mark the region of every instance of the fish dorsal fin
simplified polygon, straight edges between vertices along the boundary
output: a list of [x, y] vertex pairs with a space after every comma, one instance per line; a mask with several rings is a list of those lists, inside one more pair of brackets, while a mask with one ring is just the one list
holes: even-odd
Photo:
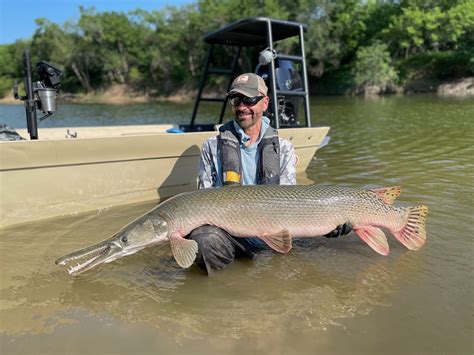
[[186, 239], [182, 237], [179, 233], [172, 233], [170, 237], [170, 242], [173, 255], [175, 259], [179, 266], [183, 268], [187, 268], [191, 266], [195, 260], [198, 249], [197, 243], [193, 240]]
[[257, 236], [262, 240], [271, 248], [276, 251], [282, 253], [287, 253], [291, 250], [292, 246], [292, 240], [289, 230], [285, 229], [281, 231], [273, 234], [265, 233]]
[[401, 194], [401, 186], [395, 186], [391, 187], [381, 188], [372, 189], [368, 190], [373, 192], [381, 199], [387, 204], [393, 204], [393, 203], [397, 197]]
[[367, 226], [362, 228], [356, 228], [355, 233], [364, 241], [375, 251], [380, 254], [385, 255], [389, 255], [389, 246], [386, 237], [384, 233], [381, 229], [375, 227]]

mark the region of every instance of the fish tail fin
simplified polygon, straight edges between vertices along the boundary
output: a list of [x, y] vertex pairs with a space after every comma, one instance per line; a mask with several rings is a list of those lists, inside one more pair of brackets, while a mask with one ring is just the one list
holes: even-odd
[[373, 192], [374, 193], [382, 200], [387, 204], [393, 204], [396, 198], [400, 195], [402, 190], [400, 186], [391, 186], [393, 187], [380, 188], [370, 189], [369, 191]]
[[428, 211], [428, 207], [424, 205], [413, 207], [407, 208], [408, 216], [407, 221], [404, 227], [397, 231], [392, 231], [395, 237], [406, 247], [411, 250], [418, 250], [425, 243], [426, 239], [426, 230], [425, 223]]

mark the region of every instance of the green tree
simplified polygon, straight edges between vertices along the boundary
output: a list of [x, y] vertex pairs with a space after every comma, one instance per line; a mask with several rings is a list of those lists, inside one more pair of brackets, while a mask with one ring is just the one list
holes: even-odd
[[464, 36], [472, 36], [474, 29], [474, 1], [470, 0], [464, 0], [462, 1], [444, 1], [440, 2], [430, 1], [423, 2], [419, 1], [407, 1], [401, 3], [401, 12], [391, 17], [388, 27], [382, 31], [384, 36], [395, 48], [395, 51], [403, 53], [405, 58], [412, 54], [422, 52], [455, 49]]
[[79, 29], [83, 32], [84, 45], [94, 50], [94, 55], [93, 62], [97, 64], [103, 72], [102, 81], [109, 83], [119, 83], [123, 84], [127, 82], [128, 74], [130, 67], [136, 65], [135, 54], [140, 51], [141, 37], [140, 24], [133, 23], [126, 14], [114, 12], [109, 12], [97, 13], [93, 8], [88, 10], [81, 8], [81, 17], [79, 21]]
[[[207, 46], [202, 41], [203, 36], [231, 22], [248, 17], [262, 16], [304, 22], [308, 27], [305, 39], [308, 73], [347, 90], [354, 74], [359, 86], [375, 84], [364, 79], [371, 76], [382, 86], [395, 79], [390, 62], [397, 63], [401, 80], [427, 75], [427, 71], [420, 70], [419, 62], [430, 61], [434, 78], [461, 77], [472, 72], [474, 40], [474, 0], [210, 0], [198, 0], [195, 4], [177, 7], [171, 6], [159, 11], [134, 10], [128, 13], [110, 12], [98, 12], [93, 8], [80, 8], [80, 17], [77, 23], [56, 24], [44, 19], [37, 19], [37, 29], [30, 43], [33, 61], [46, 60], [63, 69], [62, 90], [93, 92], [117, 83], [129, 86], [135, 90], [152, 94], [170, 93], [183, 88], [189, 89], [195, 87], [202, 73], [202, 65]], [[0, 48], [0, 89], [9, 86], [13, 79], [22, 77], [22, 53], [25, 43], [18, 42], [10, 46]], [[255, 68], [259, 48], [243, 48], [238, 70], [251, 70]], [[234, 48], [224, 46], [217, 54], [217, 66], [228, 67]], [[294, 39], [277, 42], [277, 50], [293, 54], [299, 42]], [[223, 78], [212, 77], [211, 84], [223, 85]]]
[[37, 28], [33, 36], [31, 47], [31, 51], [33, 55], [32, 62], [34, 63], [40, 59], [50, 61], [58, 65], [65, 66], [68, 61], [72, 45], [71, 38], [60, 26], [44, 18], [40, 18], [35, 21]]
[[390, 64], [391, 60], [387, 45], [378, 41], [371, 45], [371, 46], [359, 48], [356, 55], [356, 59], [353, 71], [354, 77], [354, 82], [357, 87], [357, 91], [364, 91], [371, 86], [378, 86], [382, 92], [390, 85], [396, 81], [397, 75], [394, 69]]
[[0, 97], [6, 96], [8, 92], [12, 87], [14, 79], [13, 79], [16, 75], [16, 69], [14, 65], [16, 59], [12, 55], [11, 45], [0, 45]]
[[353, 56], [365, 29], [364, 20], [367, 15], [364, 10], [364, 6], [361, 2], [354, 0], [333, 1], [329, 0], [319, 0], [315, 1], [307, 0], [302, 3], [302, 11], [298, 18], [299, 21], [308, 24], [309, 29], [307, 36], [307, 53], [310, 73], [317, 77], [321, 77], [327, 69], [336, 69], [349, 58]]
[[21, 88], [23, 81], [23, 53], [25, 47], [30, 47], [31, 42], [20, 40], [13, 44], [7, 45], [0, 45], [0, 97], [4, 97], [12, 94], [12, 87], [14, 83], [18, 83]]

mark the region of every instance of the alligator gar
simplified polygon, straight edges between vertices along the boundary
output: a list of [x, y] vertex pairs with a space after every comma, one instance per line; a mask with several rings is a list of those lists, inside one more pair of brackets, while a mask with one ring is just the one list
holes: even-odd
[[395, 187], [366, 190], [336, 186], [314, 185], [259, 185], [257, 186], [236, 186], [206, 189], [176, 195], [130, 223], [109, 239], [59, 258], [55, 264], [65, 265], [71, 262], [79, 263], [68, 269], [69, 274], [75, 275], [99, 265], [136, 252], [150, 246], [170, 242], [172, 252], [178, 264], [184, 268], [191, 266], [195, 259], [197, 251], [197, 242], [185, 238], [192, 230], [202, 225], [214, 225], [223, 229], [235, 237], [257, 236], [273, 249], [279, 252], [286, 253], [290, 251], [292, 237], [312, 237], [327, 234], [341, 224], [350, 223], [356, 234], [374, 250], [383, 255], [388, 255], [389, 247], [385, 234], [380, 228], [386, 228], [406, 247], [411, 250], [418, 250], [426, 241], [425, 220], [429, 209], [423, 205], [412, 207], [397, 207], [392, 204], [401, 192], [401, 187]]

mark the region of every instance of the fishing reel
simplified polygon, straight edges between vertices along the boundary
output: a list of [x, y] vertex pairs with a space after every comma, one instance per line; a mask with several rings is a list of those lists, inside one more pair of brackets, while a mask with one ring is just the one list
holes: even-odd
[[56, 112], [56, 98], [59, 91], [60, 83], [60, 78], [62, 71], [45, 61], [40, 61], [36, 66], [36, 70], [39, 80], [32, 83], [32, 77], [29, 51], [25, 48], [24, 55], [24, 79], [26, 96], [20, 96], [18, 93], [18, 86], [16, 82], [13, 88], [13, 92], [14, 98], [25, 102], [28, 130], [31, 139], [37, 139], [37, 121], [36, 110], [43, 111], [44, 115], [38, 119], [42, 121]]
[[[47, 115], [42, 117], [41, 116], [40, 121], [53, 114], [56, 110], [56, 99], [60, 84], [59, 78], [63, 72], [45, 61], [42, 61], [37, 64], [36, 70], [40, 80], [32, 83], [32, 87], [36, 109], [41, 111]], [[20, 97], [18, 94], [18, 85], [14, 84], [13, 90], [15, 99], [26, 101], [28, 96]]]
[[[60, 84], [59, 77], [63, 74], [60, 70], [45, 61], [42, 61], [37, 64], [36, 70], [41, 80], [33, 84], [33, 89], [37, 96], [37, 108], [43, 112], [52, 115], [56, 110], [56, 98], [59, 90]], [[40, 121], [42, 120], [40, 117]]]

